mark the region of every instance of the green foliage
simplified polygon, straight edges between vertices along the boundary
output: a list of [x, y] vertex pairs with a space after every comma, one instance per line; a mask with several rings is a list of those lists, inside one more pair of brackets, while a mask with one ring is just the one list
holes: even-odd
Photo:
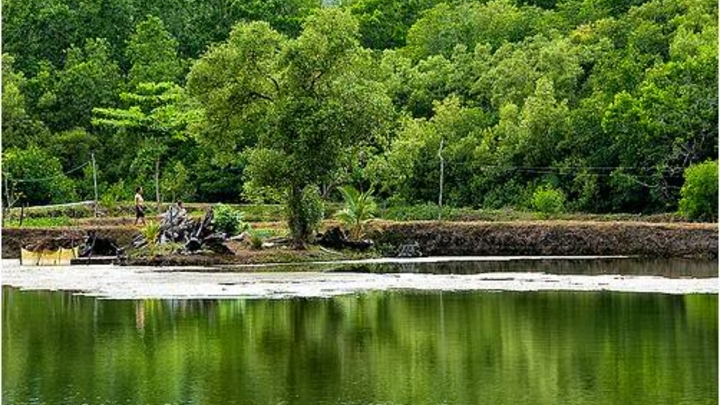
[[126, 92], [119, 94], [127, 108], [97, 108], [93, 110], [94, 117], [92, 122], [95, 127], [112, 133], [112, 142], [121, 150], [130, 147], [115, 164], [121, 169], [120, 175], [124, 177], [129, 172], [137, 183], [149, 190], [154, 188], [154, 176], [159, 163], [160, 174], [164, 172], [162, 188], [172, 195], [185, 194], [190, 195], [193, 191], [191, 186], [187, 184], [189, 177], [181, 161], [168, 162], [167, 156], [171, 150], [176, 154], [194, 146], [194, 142], [187, 137], [186, 128], [193, 119], [195, 110], [186, 103], [183, 89], [178, 85], [167, 82], [160, 83], [141, 83], [136, 86], [135, 92]]
[[213, 218], [214, 225], [217, 230], [226, 234], [232, 236], [247, 230], [251, 227], [245, 222], [243, 213], [225, 204], [218, 204], [213, 207], [214, 219]]
[[[437, 204], [429, 203], [424, 204], [410, 205], [394, 205], [385, 210], [382, 215], [383, 219], [398, 221], [425, 220], [437, 220], [439, 211], [439, 208]], [[443, 211], [442, 214], [443, 218], [448, 219], [448, 214], [451, 207], [443, 207]]]
[[88, 128], [91, 121], [93, 108], [109, 107], [115, 105], [119, 91], [122, 85], [121, 73], [118, 64], [111, 57], [108, 41], [101, 39], [88, 39], [82, 48], [74, 46], [68, 49], [63, 69], [56, 72], [50, 71], [46, 77], [41, 76], [35, 77], [36, 85], [44, 87], [38, 98], [34, 107], [45, 124], [53, 131], [64, 131], [79, 127]]
[[462, 2], [458, 4], [441, 3], [424, 13], [422, 17], [409, 30], [407, 38], [407, 50], [415, 59], [419, 59], [439, 54], [449, 57], [458, 44], [462, 44], [473, 50], [477, 44], [488, 44], [495, 49], [505, 42], [517, 42], [540, 31], [545, 27], [542, 23], [543, 12], [532, 7], [525, 6], [519, 7], [507, 0], [494, 0], [486, 3], [474, 2]]
[[20, 203], [25, 204], [40, 205], [54, 203], [77, 202], [73, 181], [64, 174], [59, 159], [51, 156], [37, 146], [31, 146], [27, 149], [20, 149], [12, 148], [4, 151], [2, 156], [3, 186], [7, 185], [11, 192], [22, 195]]
[[156, 255], [156, 250], [159, 244], [159, 240], [161, 232], [161, 226], [159, 222], [149, 221], [144, 227], [140, 229], [140, 234], [144, 237], [148, 244], [149, 249], [152, 256]]
[[121, 180], [107, 188], [101, 195], [99, 203], [102, 208], [107, 210], [109, 215], [118, 215], [118, 211], [119, 203], [123, 201], [130, 201], [134, 193], [132, 187], [128, 185], [127, 186], [123, 180]]
[[172, 164], [168, 166], [170, 167], [163, 172], [161, 180], [161, 188], [164, 194], [170, 198], [170, 201], [186, 200], [194, 194], [193, 186], [190, 180], [190, 173], [180, 160]]
[[127, 56], [132, 65], [129, 72], [129, 85], [133, 87], [145, 82], [177, 82], [182, 72], [182, 65], [177, 54], [178, 43], [166, 29], [162, 20], [154, 16], [148, 16], [145, 20], [139, 23], [136, 28], [136, 32], [130, 37], [126, 50]]
[[348, 0], [341, 2], [343, 7], [347, 7], [358, 20], [363, 46], [373, 49], [397, 48], [405, 45], [406, 36], [410, 28], [423, 11], [438, 3], [438, 0], [400, 1], [366, 0]]
[[[91, 152], [97, 158], [100, 189], [120, 181], [152, 190], [158, 162], [163, 198], [234, 202], [281, 202], [301, 210], [302, 195], [308, 187], [320, 187], [324, 196], [338, 184], [372, 185], [390, 203], [422, 204], [437, 201], [441, 142], [444, 167], [444, 202], [451, 207], [529, 208], [537, 184], [553, 184], [567, 196], [566, 209], [597, 213], [625, 212], [646, 214], [678, 211], [684, 170], [690, 162], [702, 162], [717, 157], [717, 4], [708, 0], [678, 1], [651, 0], [605, 1], [578, 0], [466, 1], [422, 0], [344, 0], [323, 4], [318, 0], [239, 1], [179, 0], [175, 2], [28, 0], [3, 3], [2, 130], [4, 151], [33, 150], [58, 158], [64, 172], [88, 162]], [[58, 192], [33, 194], [27, 204], [92, 197], [92, 173], [86, 168], [69, 174]], [[8, 188], [35, 190], [46, 186], [9, 183]], [[54, 171], [54, 162], [36, 171]], [[306, 228], [295, 235], [312, 235]]]
[[92, 152], [100, 148], [100, 142], [98, 138], [91, 133], [81, 128], [76, 128], [70, 130], [54, 134], [45, 144], [45, 148], [51, 155], [60, 159], [62, 165], [65, 170], [70, 170], [80, 162], [89, 161]]
[[263, 234], [254, 230], [249, 231], [250, 237], [251, 249], [255, 250], [259, 250], [262, 249], [263, 239]]
[[534, 191], [532, 198], [532, 208], [545, 215], [550, 214], [556, 214], [564, 211], [565, 200], [565, 196], [561, 190], [556, 189], [551, 186], [540, 186]]
[[26, 91], [27, 81], [23, 73], [15, 70], [15, 58], [8, 54], [2, 54], [2, 144], [5, 149], [14, 147], [25, 148], [33, 144], [41, 144], [50, 136], [43, 123], [31, 117], [27, 111], [25, 91]]
[[238, 24], [227, 42], [213, 48], [193, 66], [188, 81], [189, 90], [206, 106], [205, 125], [210, 126], [215, 122], [225, 122], [225, 132], [208, 131], [206, 135], [225, 139], [217, 144], [227, 151], [257, 139], [249, 159], [248, 176], [258, 187], [269, 186], [287, 192], [289, 223], [297, 243], [301, 244], [311, 238], [315, 219], [315, 204], [304, 203], [314, 185], [330, 181], [353, 146], [358, 146], [386, 129], [392, 109], [380, 83], [374, 81], [369, 70], [373, 62], [359, 46], [357, 39], [357, 23], [348, 13], [333, 8], [325, 9], [308, 19], [300, 36], [295, 40], [288, 40], [264, 23]]
[[717, 221], [718, 215], [718, 162], [715, 160], [696, 164], [687, 168], [684, 173], [685, 182], [680, 192], [682, 197], [679, 203], [679, 212], [687, 218], [692, 220], [713, 222]]
[[161, 227], [159, 222], [154, 222], [150, 221], [148, 224], [143, 227], [140, 231], [143, 236], [148, 242], [148, 243], [152, 245], [158, 243], [160, 235]]
[[[66, 227], [74, 225], [74, 221], [66, 216], [61, 216], [57, 217], [50, 217], [24, 218], [22, 224], [23, 227], [36, 227], [40, 228], [57, 227]], [[3, 226], [8, 227], [19, 227], [20, 223], [19, 218], [3, 218]]]
[[373, 190], [371, 189], [362, 193], [352, 186], [348, 185], [338, 188], [342, 195], [345, 205], [343, 209], [335, 214], [335, 217], [341, 221], [348, 231], [351, 239], [358, 240], [363, 236], [365, 223], [377, 214], [377, 205], [372, 195]]

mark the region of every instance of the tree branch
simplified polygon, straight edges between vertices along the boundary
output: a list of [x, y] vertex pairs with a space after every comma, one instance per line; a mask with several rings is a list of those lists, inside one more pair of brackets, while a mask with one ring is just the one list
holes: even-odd
[[268, 77], [272, 82], [274, 84], [275, 88], [278, 93], [280, 92], [280, 88], [279, 84], [275, 78], [270, 75], [267, 75], [267, 79]]
[[274, 99], [273, 98], [263, 94], [253, 91], [252, 91], [248, 93], [250, 94], [248, 95], [253, 96], [270, 101], [274, 101]]
[[313, 78], [308, 89], [308, 91], [313, 91], [316, 83], [325, 73], [327, 71], [321, 71], [318, 75]]

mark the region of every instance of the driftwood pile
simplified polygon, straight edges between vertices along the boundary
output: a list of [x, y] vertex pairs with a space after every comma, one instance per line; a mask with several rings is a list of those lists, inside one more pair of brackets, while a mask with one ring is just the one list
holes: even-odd
[[84, 243], [80, 252], [80, 257], [105, 256], [119, 256], [123, 253], [124, 249], [118, 246], [114, 238], [99, 236], [95, 230], [89, 230]]
[[[215, 253], [222, 254], [229, 254], [233, 252], [225, 245], [226, 238], [224, 234], [213, 229], [213, 210], [209, 207], [203, 219], [199, 221], [193, 220], [184, 210], [180, 210], [176, 207], [171, 207], [163, 217], [160, 223], [160, 231], [155, 242], [159, 244], [163, 244], [171, 242], [176, 243], [183, 243], [183, 248], [180, 253], [190, 254], [198, 252], [202, 250], [209, 250]], [[133, 239], [132, 246], [135, 248], [140, 248], [149, 244], [144, 235], [140, 234]]]

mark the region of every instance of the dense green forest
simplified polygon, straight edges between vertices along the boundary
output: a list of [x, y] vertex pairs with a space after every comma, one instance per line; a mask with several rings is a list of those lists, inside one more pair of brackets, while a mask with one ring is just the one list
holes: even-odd
[[[101, 201], [130, 200], [137, 184], [154, 200], [156, 175], [163, 201], [181, 198], [191, 201], [289, 202], [299, 232], [308, 232], [320, 197], [339, 200], [338, 186], [348, 184], [373, 193], [393, 205], [437, 202], [442, 159], [444, 204], [458, 207], [531, 209], [541, 199], [555, 199], [565, 210], [598, 213], [616, 212], [645, 213], [678, 211], [686, 168], [717, 159], [718, 130], [717, 57], [717, 2], [713, 0], [492, 0], [350, 0], [330, 3], [314, 0], [3, 0], [2, 123], [4, 201], [31, 205], [94, 199], [91, 154], [95, 156]], [[715, 162], [710, 170], [695, 170], [697, 177], [718, 176]]]

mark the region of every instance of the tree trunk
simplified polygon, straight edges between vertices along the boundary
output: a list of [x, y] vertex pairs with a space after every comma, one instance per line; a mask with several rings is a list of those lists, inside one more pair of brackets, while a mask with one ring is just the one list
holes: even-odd
[[306, 248], [306, 244], [308, 237], [308, 227], [307, 218], [305, 218], [302, 202], [303, 192], [303, 187], [295, 185], [292, 185], [289, 191], [287, 204], [288, 206], [288, 223], [293, 240], [293, 244], [296, 249], [304, 250]]

